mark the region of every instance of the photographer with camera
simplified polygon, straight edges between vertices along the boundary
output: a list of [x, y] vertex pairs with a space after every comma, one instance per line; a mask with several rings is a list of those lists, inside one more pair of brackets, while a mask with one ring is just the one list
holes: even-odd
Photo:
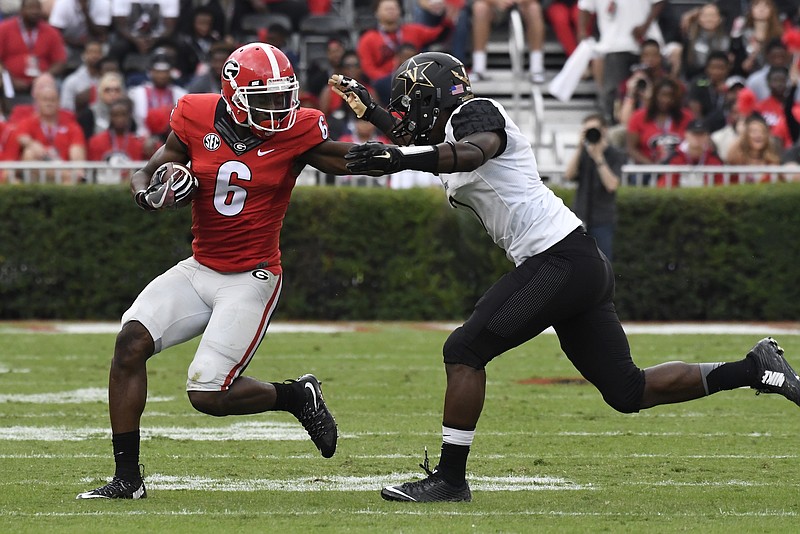
[[607, 124], [601, 113], [587, 115], [582, 121], [581, 144], [567, 165], [564, 176], [566, 180], [577, 182], [577, 189], [572, 208], [583, 223], [590, 235], [594, 237], [600, 250], [605, 254], [609, 261], [613, 261], [613, 238], [617, 219], [616, 204], [616, 191], [620, 184], [621, 170], [627, 158], [622, 151], [609, 144], [607, 136]]

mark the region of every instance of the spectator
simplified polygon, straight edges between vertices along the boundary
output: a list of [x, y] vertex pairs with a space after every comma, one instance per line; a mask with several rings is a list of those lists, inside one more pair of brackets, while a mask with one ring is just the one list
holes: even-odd
[[600, 250], [605, 254], [609, 261], [613, 261], [613, 239], [617, 222], [616, 191], [621, 183], [622, 167], [627, 158], [623, 152], [609, 144], [607, 134], [607, 124], [600, 113], [587, 116], [583, 119], [580, 145], [567, 165], [564, 176], [565, 179], [577, 182], [577, 188], [572, 207], [574, 212], [582, 221], [588, 233], [594, 237]]
[[[770, 88], [770, 95], [766, 98], [755, 103], [754, 111], [762, 116], [770, 128], [771, 135], [779, 141], [782, 148], [789, 148], [793, 143], [793, 139], [790, 133], [785, 114], [785, 106], [787, 98], [787, 90], [789, 83], [789, 73], [785, 67], [771, 67], [768, 76], [768, 84]], [[792, 106], [789, 101], [790, 115]]]
[[[377, 96], [377, 101], [383, 103], [388, 103], [390, 99], [392, 76], [391, 75], [375, 80], [373, 85]], [[402, 43], [395, 49], [394, 66], [393, 71], [407, 59], [419, 53], [419, 49], [412, 43]]]
[[703, 119], [711, 132], [718, 130], [725, 126], [725, 107], [730, 69], [730, 58], [726, 52], [715, 50], [708, 55], [704, 72], [695, 77], [689, 84], [688, 107], [696, 118]]
[[779, 19], [779, 15], [773, 0], [753, 0], [745, 15], [735, 20], [731, 32], [731, 52], [735, 55], [734, 72], [739, 75], [748, 76], [765, 65], [766, 61], [765, 55], [768, 44], [774, 40], [782, 38], [783, 28]]
[[111, 54], [116, 57], [125, 71], [138, 70], [140, 66], [126, 67], [126, 58], [133, 53], [141, 57], [149, 55], [159, 40], [172, 37], [179, 17], [179, 0], [115, 0], [112, 4], [112, 20], [115, 38], [112, 44]]
[[221, 41], [212, 45], [205, 68], [201, 69], [202, 73], [195, 76], [186, 87], [187, 93], [220, 93], [221, 89], [221, 70], [228, 56], [233, 52], [235, 48]]
[[[765, 55], [765, 65], [748, 76], [746, 80], [746, 87], [754, 93], [757, 100], [762, 100], [769, 97], [771, 92], [767, 79], [767, 75], [772, 67], [780, 67], [791, 68], [793, 59], [786, 45], [779, 39], [774, 39], [767, 44]], [[795, 95], [796, 100], [800, 101], [800, 90]]]
[[137, 134], [147, 137], [151, 135], [158, 136], [164, 133], [164, 129], [168, 126], [169, 113], [180, 97], [186, 94], [186, 90], [172, 83], [172, 65], [168, 57], [157, 55], [152, 58], [149, 73], [150, 82], [130, 88], [128, 93], [133, 103], [134, 116], [137, 126]]
[[478, 80], [487, 79], [487, 47], [496, 13], [506, 11], [512, 8], [518, 9], [525, 25], [525, 35], [529, 51], [529, 79], [534, 83], [544, 83], [545, 77], [543, 48], [545, 35], [544, 18], [541, 5], [539, 0], [474, 0], [472, 7], [472, 70], [471, 74], [472, 80]]
[[213, 11], [204, 5], [193, 10], [191, 28], [184, 32], [177, 32], [175, 40], [184, 64], [182, 71], [188, 73], [193, 77], [204, 74], [207, 70], [209, 57], [213, 45], [221, 40], [221, 35], [214, 30], [213, 22]]
[[[616, 0], [578, 0], [579, 20], [577, 28], [579, 42], [590, 36], [591, 23], [593, 16], [600, 36], [594, 52], [600, 56], [593, 63], [594, 78], [599, 90], [598, 103], [606, 121], [610, 124], [615, 121], [613, 108], [619, 86], [630, 74], [630, 69], [637, 62], [640, 44], [646, 36], [663, 43], [659, 28], [655, 23], [665, 3], [661, 0], [625, 0], [624, 7]], [[624, 10], [624, 15], [619, 10]]]
[[314, 61], [310, 66], [307, 73], [305, 86], [307, 91], [314, 95], [320, 95], [323, 90], [327, 90], [327, 80], [333, 74], [340, 71], [342, 58], [347, 50], [345, 44], [340, 38], [333, 37], [328, 40], [326, 50], [326, 55], [323, 61]]
[[[447, 26], [431, 27], [415, 23], [403, 23], [401, 6], [399, 0], [375, 0], [374, 11], [377, 23], [377, 28], [366, 30], [361, 36], [357, 45], [357, 53], [361, 62], [362, 69], [372, 83], [376, 85], [381, 78], [387, 78], [386, 86], [390, 86], [391, 75], [396, 66], [396, 53], [401, 44], [410, 43], [419, 50], [423, 49], [432, 43], [443, 38], [447, 31]], [[382, 102], [388, 102], [388, 94], [383, 94], [379, 92]]]
[[[780, 153], [771, 137], [768, 124], [759, 114], [753, 113], [745, 119], [742, 134], [732, 145], [725, 157], [725, 162], [729, 165], [760, 166], [780, 164]], [[750, 183], [766, 181], [770, 179], [769, 173], [749, 173], [741, 175], [732, 175], [731, 180], [740, 183]]]
[[242, 41], [245, 36], [241, 23], [247, 17], [259, 12], [263, 12], [264, 8], [262, 0], [180, 0], [180, 20], [178, 21], [179, 29], [182, 33], [191, 33], [194, 12], [198, 9], [207, 9], [212, 13], [213, 25], [212, 31], [220, 35], [222, 40], [233, 46]]
[[543, 0], [543, 5], [547, 18], [550, 22], [551, 27], [567, 56], [571, 55], [573, 51], [577, 48], [577, 34], [578, 14], [579, 12], [577, 0]]
[[260, 41], [270, 44], [281, 50], [293, 64], [299, 64], [300, 60], [298, 55], [295, 51], [291, 49], [290, 43], [291, 35], [291, 29], [286, 27], [284, 24], [275, 22], [271, 24], [267, 27], [263, 37]]
[[100, 63], [103, 58], [103, 47], [101, 42], [92, 40], [86, 43], [85, 47], [81, 56], [82, 63], [75, 71], [65, 78], [61, 86], [61, 91], [60, 104], [62, 108], [75, 112], [77, 111], [76, 100], [78, 95], [97, 85], [100, 77]]
[[463, 62], [467, 61], [471, 30], [470, 26], [471, 18], [471, 4], [465, 0], [417, 0], [414, 11], [414, 21], [432, 27], [440, 26], [444, 23], [450, 25], [453, 29], [445, 45], [451, 54]]
[[711, 134], [712, 141], [716, 147], [718, 155], [723, 158], [727, 155], [732, 145], [738, 140], [744, 129], [744, 122], [746, 115], [740, 112], [738, 101], [738, 93], [743, 89], [743, 85], [739, 85], [729, 86], [724, 107], [725, 113], [725, 126]]
[[[344, 101], [331, 87], [326, 85], [318, 97], [318, 107], [327, 117], [331, 139], [339, 139], [344, 135], [351, 135], [355, 133], [351, 128], [353, 116], [351, 109]], [[353, 51], [347, 51], [343, 57], [338, 72], [344, 75], [357, 80], [364, 79], [358, 55]], [[374, 90], [367, 84], [363, 84], [370, 93], [374, 94]]]
[[[146, 148], [146, 140], [135, 134], [132, 111], [132, 103], [129, 98], [121, 96], [110, 103], [109, 108], [110, 119], [108, 128], [93, 135], [88, 142], [88, 160], [93, 161], [103, 161], [115, 164], [137, 161], [143, 161], [149, 159], [153, 152], [152, 144]], [[99, 183], [117, 183], [128, 178], [130, 173], [126, 171], [110, 170], [98, 173], [95, 180]]]
[[[795, 172], [790, 173], [786, 173], [783, 175], [787, 181], [793, 182], [800, 181], [800, 142], [789, 149], [785, 151], [781, 159], [781, 165]], [[0, 138], [0, 146], [2, 142]]]
[[[18, 104], [14, 106], [8, 118], [8, 122], [15, 125], [36, 114], [36, 107], [33, 102], [28, 104]], [[34, 80], [31, 87], [31, 92], [34, 99], [39, 92], [46, 87], [58, 90], [58, 85], [56, 79], [49, 73], [43, 73]], [[59, 107], [58, 114], [65, 120], [75, 120], [75, 114], [68, 110]]]
[[730, 36], [724, 24], [718, 5], [710, 2], [699, 8], [696, 18], [689, 22], [686, 30], [683, 34], [683, 50], [682, 71], [685, 79], [691, 80], [702, 74], [708, 65], [708, 61], [713, 53], [717, 51], [728, 51], [730, 47]]
[[96, 101], [80, 112], [78, 114], [77, 118], [85, 137], [88, 139], [97, 133], [107, 130], [110, 125], [110, 104], [125, 95], [125, 91], [124, 80], [121, 74], [116, 72], [110, 72], [102, 75], [98, 84], [98, 92], [99, 96]]
[[[13, 159], [24, 161], [86, 161], [86, 142], [80, 127], [75, 120], [59, 113], [59, 99], [57, 90], [51, 85], [42, 85], [36, 92], [34, 98], [35, 113], [17, 124], [14, 136], [10, 140], [7, 152]], [[48, 182], [57, 181], [68, 184], [83, 180], [83, 171], [60, 173], [53, 169], [48, 169], [43, 175]]]
[[287, 30], [290, 32], [295, 32], [299, 31], [301, 22], [309, 15], [309, 6], [307, 1], [303, 0], [249, 0], [256, 12], [263, 12], [280, 14], [285, 15], [291, 20], [292, 27]]
[[90, 40], [106, 44], [111, 24], [111, 2], [104, 0], [55, 0], [49, 18], [49, 23], [61, 32], [69, 52], [74, 57], [79, 57]]
[[659, 43], [652, 39], [647, 39], [642, 44], [639, 56], [640, 62], [632, 67], [632, 73], [620, 86], [617, 92], [618, 97], [615, 103], [615, 115], [619, 124], [626, 127], [633, 112], [645, 106], [655, 84], [660, 80], [670, 75], [665, 67]]
[[[688, 123], [694, 118], [690, 110], [682, 105], [682, 93], [680, 84], [672, 78], [665, 78], [656, 83], [646, 107], [634, 112], [628, 124], [626, 143], [628, 155], [635, 163], [644, 165], [664, 163], [683, 139]], [[649, 183], [649, 177], [645, 176], [644, 181]]]
[[31, 101], [31, 86], [35, 78], [44, 72], [48, 72], [57, 78], [62, 71], [66, 61], [66, 49], [60, 32], [44, 20], [41, 4], [40, 0], [23, 0], [18, 15], [0, 22], [0, 64], [9, 72], [15, 93], [13, 103], [27, 103]]
[[[703, 120], [695, 119], [687, 127], [684, 141], [679, 144], [673, 154], [665, 163], [669, 165], [715, 166], [724, 164], [716, 152], [713, 142], [711, 141], [709, 128]], [[702, 173], [662, 174], [658, 180], [657, 187], [674, 187], [695, 185], [708, 185], [709, 177]], [[720, 185], [724, 184], [723, 174], [713, 174], [713, 185]]]

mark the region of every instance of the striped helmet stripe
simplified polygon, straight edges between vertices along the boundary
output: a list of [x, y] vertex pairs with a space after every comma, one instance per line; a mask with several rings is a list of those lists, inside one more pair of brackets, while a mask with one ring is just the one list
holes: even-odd
[[274, 53], [271, 47], [267, 46], [263, 46], [262, 48], [264, 51], [272, 71], [272, 78], [280, 78], [280, 67], [277, 58]]

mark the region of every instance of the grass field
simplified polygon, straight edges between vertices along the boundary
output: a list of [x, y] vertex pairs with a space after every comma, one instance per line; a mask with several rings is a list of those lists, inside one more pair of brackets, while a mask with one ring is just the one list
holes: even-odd
[[[798, 445], [800, 410], [784, 399], [743, 389], [684, 404], [659, 407], [634, 415], [620, 415], [608, 407], [592, 387], [573, 380], [578, 375], [560, 352], [556, 336], [545, 334], [496, 360], [488, 369], [488, 396], [468, 468], [473, 494], [473, 503], [413, 505], [381, 501], [378, 491], [383, 485], [417, 478], [424, 446], [438, 459], [444, 379], [440, 353], [447, 331], [412, 324], [378, 323], [339, 333], [269, 333], [246, 374], [274, 382], [312, 371], [322, 380], [325, 397], [340, 426], [339, 450], [331, 460], [321, 458], [296, 420], [283, 413], [217, 419], [194, 412], [184, 393], [186, 373], [196, 342], [173, 348], [150, 360], [149, 399], [143, 422], [142, 458], [150, 498], [138, 501], [76, 501], [76, 493], [101, 485], [113, 471], [105, 389], [114, 334], [39, 333], [0, 325], [0, 532], [445, 532], [800, 532], [800, 467]], [[767, 329], [758, 334], [674, 335], [632, 334], [630, 339], [636, 363], [646, 367], [672, 358], [695, 362], [738, 359], [761, 337], [775, 333]], [[797, 369], [800, 365], [800, 335], [774, 334]]]

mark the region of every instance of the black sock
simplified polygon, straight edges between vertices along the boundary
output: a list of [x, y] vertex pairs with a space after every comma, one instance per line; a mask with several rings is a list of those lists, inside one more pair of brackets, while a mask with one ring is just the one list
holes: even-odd
[[139, 463], [140, 443], [140, 430], [112, 435], [112, 441], [115, 463], [116, 465], [115, 476], [127, 481], [133, 482], [140, 479]]
[[756, 374], [755, 362], [750, 358], [745, 358], [742, 360], [723, 364], [709, 372], [705, 378], [709, 394], [715, 393], [719, 391], [735, 389], [740, 387], [753, 385], [757, 379]]
[[450, 485], [461, 486], [465, 483], [465, 475], [467, 459], [471, 448], [468, 446], [443, 443], [442, 446], [440, 460], [436, 470]]
[[276, 400], [272, 410], [275, 411], [287, 411], [296, 414], [302, 405], [304, 399], [302, 389], [298, 388], [296, 382], [290, 383], [272, 383], [276, 391]]

